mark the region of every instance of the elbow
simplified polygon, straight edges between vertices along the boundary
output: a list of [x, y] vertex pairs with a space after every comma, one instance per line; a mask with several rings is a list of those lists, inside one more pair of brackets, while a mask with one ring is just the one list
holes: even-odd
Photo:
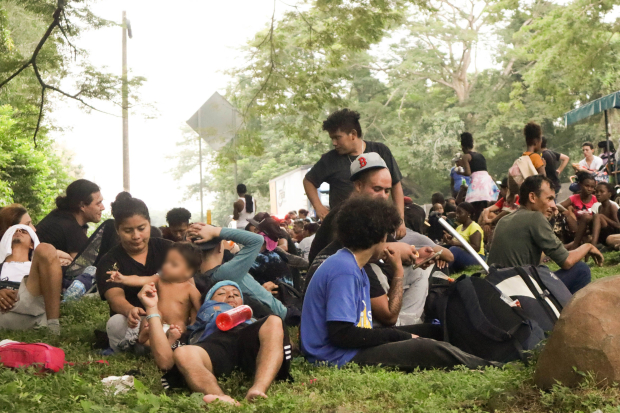
[[441, 259], [447, 262], [453, 262], [454, 260], [454, 256], [452, 252], [449, 249], [443, 248]]
[[399, 314], [390, 314], [392, 313], [388, 314], [383, 317], [378, 317], [377, 320], [382, 326], [387, 327], [391, 327], [395, 326], [398, 319]]
[[564, 270], [568, 270], [572, 268], [575, 263], [571, 258], [570, 256], [559, 266]]

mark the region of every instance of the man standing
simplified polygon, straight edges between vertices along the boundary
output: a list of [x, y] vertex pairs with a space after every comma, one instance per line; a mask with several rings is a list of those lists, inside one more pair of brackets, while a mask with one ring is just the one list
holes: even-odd
[[249, 222], [248, 220], [254, 216], [256, 212], [256, 204], [255, 200], [251, 195], [247, 194], [247, 187], [243, 184], [238, 184], [236, 189], [239, 198], [233, 203], [233, 218], [236, 222], [236, 229], [245, 229]]
[[591, 173], [599, 171], [603, 164], [603, 160], [599, 157], [595, 155], [593, 151], [595, 146], [590, 142], [585, 142], [582, 146], [582, 152], [584, 155], [584, 159], [577, 164], [572, 165], [576, 172], [582, 171]]
[[539, 175], [527, 177], [520, 188], [519, 197], [521, 208], [517, 211], [501, 219], [496, 226], [493, 242], [487, 264], [493, 264], [505, 267], [514, 267], [528, 265], [539, 266], [543, 252], [562, 268], [554, 273], [562, 280], [572, 294], [589, 284], [591, 277], [590, 268], [582, 259], [591, 256], [597, 264], [602, 265], [604, 258], [598, 249], [591, 244], [584, 244], [576, 249], [569, 252], [555, 234], [549, 220], [556, 213], [555, 191], [549, 178]]
[[570, 159], [567, 155], [553, 151], [547, 148], [547, 139], [543, 135], [541, 144], [542, 152], [542, 157], [545, 163], [546, 176], [550, 178], [553, 183], [553, 187], [558, 194], [562, 186], [561, 185], [559, 177], [567, 165]]
[[36, 226], [37, 234], [41, 242], [50, 244], [60, 251], [67, 253], [73, 258], [88, 244], [87, 230], [89, 222], [98, 223], [101, 219], [102, 212], [105, 208], [103, 204], [103, 198], [97, 184], [84, 179], [80, 179], [73, 182], [67, 187], [66, 196], [60, 196], [56, 198], [56, 209], [51, 212]]
[[[342, 109], [331, 114], [323, 123], [323, 130], [327, 131], [332, 141], [334, 149], [324, 154], [306, 175], [303, 182], [305, 191], [319, 218], [324, 219], [330, 211], [321, 203], [318, 193], [318, 189], [323, 182], [327, 182], [330, 186], [329, 202], [331, 208], [335, 208], [347, 199], [354, 188], [353, 184], [350, 179], [350, 167], [357, 157], [363, 153], [374, 152], [378, 153], [384, 161], [391, 175], [392, 183], [392, 196], [394, 203], [400, 214], [401, 218], [404, 218], [404, 195], [401, 183], [402, 175], [395, 160], [387, 146], [381, 143], [363, 140], [361, 127], [359, 121], [360, 113], [346, 109]], [[397, 229], [397, 238], [402, 238], [406, 231], [404, 223]]]

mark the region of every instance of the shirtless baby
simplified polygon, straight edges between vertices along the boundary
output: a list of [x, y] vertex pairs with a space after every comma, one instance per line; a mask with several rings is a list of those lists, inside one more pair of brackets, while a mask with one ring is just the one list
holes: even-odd
[[[169, 249], [164, 263], [159, 273], [152, 276], [123, 275], [117, 271], [107, 272], [110, 276], [109, 282], [113, 282], [133, 287], [140, 287], [153, 282], [157, 289], [159, 297], [159, 309], [164, 326], [170, 326], [166, 334], [171, 345], [175, 344], [186, 331], [187, 325], [194, 322], [199, 309], [201, 296], [193, 281], [194, 274], [199, 270], [201, 262], [200, 252], [192, 243], [174, 243]], [[141, 323], [140, 327], [129, 329], [125, 339], [131, 344], [135, 343], [135, 336], [140, 344], [149, 346], [148, 323]]]

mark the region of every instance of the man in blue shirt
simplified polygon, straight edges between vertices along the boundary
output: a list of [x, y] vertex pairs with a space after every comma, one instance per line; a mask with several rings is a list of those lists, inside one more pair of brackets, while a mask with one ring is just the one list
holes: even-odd
[[336, 219], [337, 235], [344, 248], [329, 258], [321, 265], [308, 285], [303, 305], [300, 335], [302, 352], [311, 363], [323, 362], [340, 367], [351, 361], [361, 365], [379, 365], [396, 367], [404, 371], [411, 371], [417, 368], [449, 368], [461, 364], [474, 368], [493, 364], [462, 351], [447, 343], [425, 338], [419, 336], [441, 339], [441, 327], [429, 325], [421, 325], [392, 328], [372, 329], [372, 312], [370, 306], [370, 291], [368, 278], [363, 268], [369, 261], [383, 258], [389, 262], [395, 274], [402, 276], [403, 268], [399, 252], [386, 247], [387, 235], [394, 232], [400, 226], [401, 218], [396, 208], [385, 200], [360, 196], [349, 199], [342, 207]]

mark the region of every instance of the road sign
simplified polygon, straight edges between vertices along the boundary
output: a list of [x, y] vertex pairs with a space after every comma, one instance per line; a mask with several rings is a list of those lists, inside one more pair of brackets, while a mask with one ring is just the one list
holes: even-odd
[[243, 121], [239, 112], [222, 96], [219, 93], [215, 92], [198, 110], [186, 123], [198, 133], [200, 137], [206, 141], [213, 150], [219, 150], [232, 140], [243, 125]]

